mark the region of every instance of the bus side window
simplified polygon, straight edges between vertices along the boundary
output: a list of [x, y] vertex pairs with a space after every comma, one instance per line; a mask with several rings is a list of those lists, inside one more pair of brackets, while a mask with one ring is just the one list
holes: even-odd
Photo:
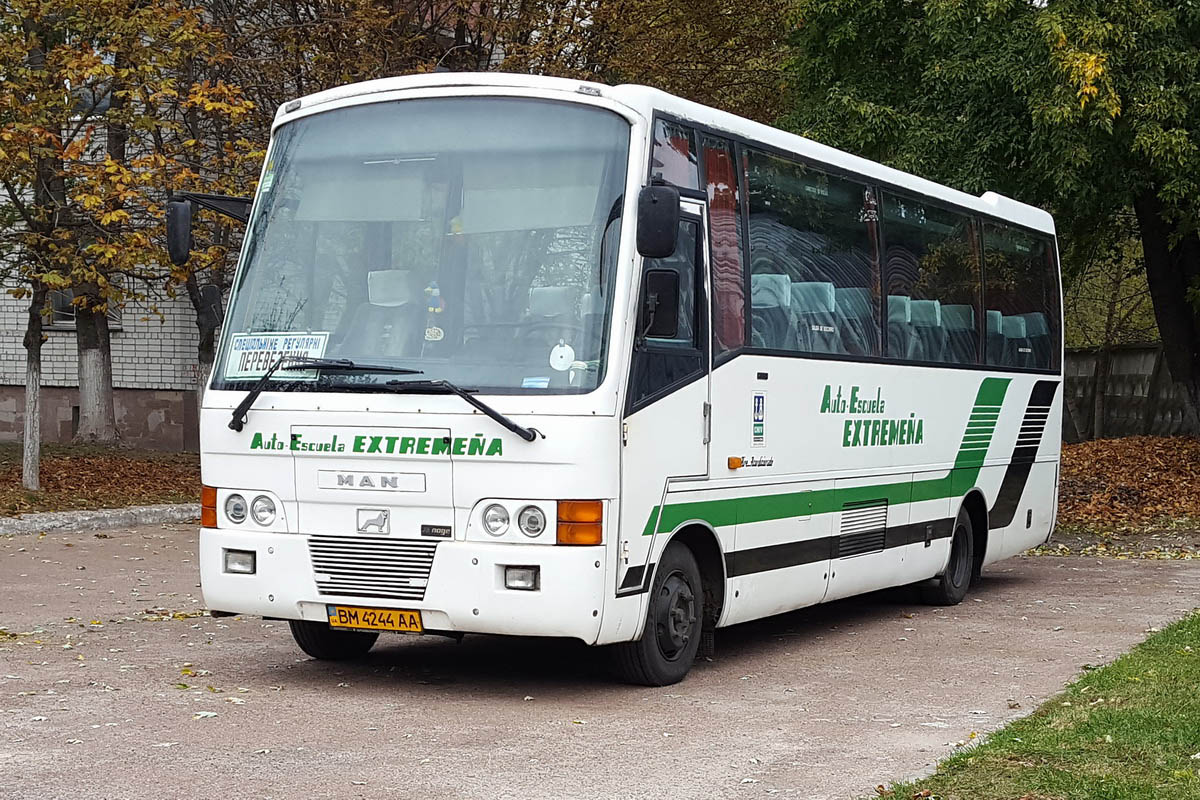
[[660, 119], [655, 124], [654, 139], [652, 153], [652, 178], [657, 178], [681, 188], [694, 190], [699, 188], [699, 177], [695, 133], [692, 128]]
[[988, 317], [986, 358], [989, 365], [1015, 368], [1054, 369], [1059, 368], [1059, 346], [1061, 326], [1059, 315], [1058, 272], [1054, 244], [1051, 238], [989, 221], [983, 227], [984, 265], [984, 296]]
[[[977, 364], [980, 350], [981, 304], [980, 268], [974, 220], [968, 216], [916, 199], [885, 192], [883, 196], [881, 219], [886, 265], [885, 284], [889, 298], [907, 298], [907, 328], [889, 315], [887, 355], [892, 358], [949, 364]], [[893, 309], [899, 312], [901, 301], [897, 300]]]
[[746, 280], [743, 267], [742, 252], [743, 233], [738, 174], [732, 143], [725, 139], [705, 134], [701, 136], [701, 151], [709, 208], [709, 234], [711, 258], [713, 347], [716, 359], [745, 345], [747, 314]]
[[643, 336], [640, 329], [633, 357], [630, 399], [633, 408], [664, 393], [672, 386], [690, 379], [703, 371], [705, 362], [701, 318], [697, 312], [703, 299], [697, 274], [701, 247], [699, 223], [692, 219], [683, 219], [681, 223], [676, 251], [671, 257], [662, 259], [645, 259], [639, 296], [639, 325], [645, 324], [641, 311], [645, 303], [646, 275], [653, 271], [674, 271], [678, 277], [678, 321], [674, 337], [664, 338]]
[[[879, 355], [880, 277], [875, 232], [877, 207], [874, 192], [864, 184], [821, 171], [803, 162], [747, 148], [747, 172], [752, 303], [752, 347], [798, 352], [866, 356]], [[788, 318], [788, 336], [763, 331], [763, 317], [780, 306]], [[769, 292], [779, 279], [786, 285], [784, 302], [776, 303]]]

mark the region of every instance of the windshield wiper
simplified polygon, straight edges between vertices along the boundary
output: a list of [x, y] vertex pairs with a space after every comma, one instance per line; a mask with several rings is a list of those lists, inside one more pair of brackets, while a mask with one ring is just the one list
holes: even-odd
[[523, 427], [511, 419], [470, 394], [474, 389], [463, 388], [447, 380], [439, 379], [435, 380], [388, 381], [387, 385], [395, 392], [416, 391], [434, 391], [455, 394], [493, 420], [526, 441], [532, 442], [539, 436], [544, 439], [545, 435], [536, 429]]
[[[327, 359], [288, 355], [284, 354], [275, 360], [233, 411], [228, 427], [233, 430], [239, 432], [243, 430], [248, 412], [257, 398], [264, 390], [275, 372], [279, 370], [321, 369], [326, 371], [343, 372], [371, 372], [397, 374], [424, 374], [421, 370], [380, 365], [360, 364], [347, 359]], [[294, 382], [278, 386], [280, 390], [287, 391], [295, 386]]]

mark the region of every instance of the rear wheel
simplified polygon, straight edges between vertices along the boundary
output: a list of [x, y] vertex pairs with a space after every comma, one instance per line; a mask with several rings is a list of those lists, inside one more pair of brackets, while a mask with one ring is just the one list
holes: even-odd
[[964, 598], [969, 588], [974, 570], [974, 537], [971, 519], [966, 510], [962, 509], [955, 520], [950, 555], [945, 571], [940, 575], [921, 587], [922, 598], [927, 604], [948, 606], [960, 603]]
[[641, 638], [637, 641], [619, 644], [614, 647], [614, 660], [617, 673], [624, 681], [647, 686], [662, 686], [676, 683], [684, 678], [693, 664], [701, 641], [704, 601], [700, 572], [691, 550], [681, 543], [671, 543], [663, 553], [650, 594], [646, 621]]
[[321, 660], [348, 660], [358, 658], [366, 654], [373, 645], [378, 637], [377, 633], [332, 629], [327, 622], [289, 620], [289, 624], [293, 637], [301, 649], [311, 657]]

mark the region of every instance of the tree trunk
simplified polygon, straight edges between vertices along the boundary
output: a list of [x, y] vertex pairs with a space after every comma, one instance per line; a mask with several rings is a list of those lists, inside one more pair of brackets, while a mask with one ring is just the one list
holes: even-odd
[[[75, 436], [77, 442], [113, 443], [118, 439], [115, 417], [110, 340], [107, 305], [111, 298], [102, 297], [99, 287], [93, 282], [76, 287], [76, 294], [86, 296], [86, 303], [76, 308], [76, 332], [80, 413], [80, 424]], [[109, 92], [109, 107], [106, 113], [106, 156], [118, 163], [125, 163], [128, 137], [128, 131], [123, 119], [124, 101], [121, 82], [114, 79]], [[118, 53], [113, 66], [118, 72], [123, 66], [123, 57]], [[118, 201], [113, 209], [122, 207]]]
[[41, 438], [40, 415], [41, 352], [43, 337], [42, 312], [46, 302], [47, 288], [40, 283], [35, 286], [29, 308], [25, 335], [23, 344], [26, 349], [26, 373], [24, 429], [22, 471], [22, 484], [28, 491], [38, 491], [40, 487], [40, 452]]
[[191, 271], [188, 275], [185, 285], [189, 298], [196, 313], [196, 323], [199, 335], [197, 347], [198, 365], [198, 382], [197, 389], [198, 401], [202, 401], [204, 392], [215, 360], [216, 335], [219, 328], [219, 319], [215, 311], [202, 305], [199, 282], [195, 273]]
[[1189, 296], [1189, 290], [1200, 286], [1200, 235], [1193, 231], [1172, 242], [1173, 227], [1163, 216], [1164, 209], [1155, 189], [1151, 187], [1135, 197], [1134, 207], [1138, 220], [1151, 298], [1168, 368], [1173, 380], [1185, 388], [1193, 420], [1200, 411], [1200, 314]]
[[83, 442], [113, 443], [118, 439], [115, 419], [109, 330], [106, 312], [79, 306], [76, 313], [76, 331], [80, 409], [80, 422], [74, 441]]

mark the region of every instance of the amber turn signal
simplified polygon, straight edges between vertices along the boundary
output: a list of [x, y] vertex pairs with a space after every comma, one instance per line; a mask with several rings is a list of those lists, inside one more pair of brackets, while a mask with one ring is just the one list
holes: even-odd
[[558, 501], [556, 544], [571, 545], [598, 545], [602, 543], [603, 505], [601, 501]]
[[727, 465], [728, 469], [733, 470], [740, 469], [743, 465], [743, 461], [742, 457], [734, 456], [730, 456], [727, 460]]
[[202, 486], [201, 495], [201, 526], [204, 528], [217, 528], [217, 514], [216, 509], [217, 491], [214, 487], [206, 486]]

